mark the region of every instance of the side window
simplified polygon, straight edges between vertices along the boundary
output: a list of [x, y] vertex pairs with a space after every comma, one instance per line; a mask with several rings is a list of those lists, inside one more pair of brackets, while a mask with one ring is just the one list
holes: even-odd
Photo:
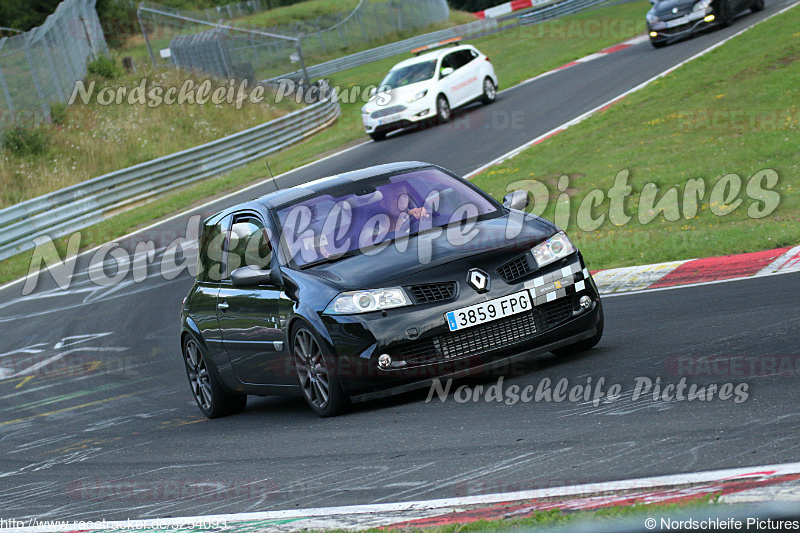
[[214, 225], [203, 225], [198, 258], [197, 280], [203, 282], [219, 282], [222, 276], [222, 265], [224, 236], [222, 230], [222, 221]]
[[458, 52], [460, 61], [462, 66], [466, 65], [472, 61], [477, 57], [477, 53], [470, 49], [466, 49]]
[[229, 278], [232, 271], [243, 266], [254, 266], [262, 269], [270, 265], [272, 248], [268, 232], [261, 221], [251, 216], [236, 217], [232, 223], [228, 244], [227, 267], [226, 278]]
[[458, 52], [453, 52], [444, 57], [442, 61], [441, 67], [442, 69], [450, 67], [456, 70], [460, 67], [460, 64], [457, 57]]

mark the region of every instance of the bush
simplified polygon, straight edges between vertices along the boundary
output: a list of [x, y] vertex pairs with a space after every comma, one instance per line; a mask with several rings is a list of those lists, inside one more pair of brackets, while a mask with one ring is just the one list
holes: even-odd
[[50, 115], [52, 123], [56, 125], [62, 125], [66, 123], [67, 115], [67, 107], [65, 103], [55, 102], [50, 105]]
[[87, 65], [88, 72], [101, 76], [108, 79], [116, 78], [119, 73], [118, 67], [113, 59], [107, 56], [102, 55]]
[[3, 148], [11, 153], [19, 156], [32, 155], [37, 155], [45, 152], [48, 148], [50, 144], [50, 133], [47, 129], [40, 127], [18, 125], [14, 125], [5, 131], [2, 136]]

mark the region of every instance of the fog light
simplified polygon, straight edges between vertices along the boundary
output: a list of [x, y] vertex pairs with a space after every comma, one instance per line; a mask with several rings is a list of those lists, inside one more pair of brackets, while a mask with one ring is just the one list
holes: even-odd
[[715, 18], [716, 17], [712, 14], [711, 14], [704, 17], [704, 21], [708, 22], [712, 22]]
[[579, 302], [580, 306], [584, 309], [588, 309], [591, 305], [592, 301], [590, 297], [585, 295], [580, 298]]
[[378, 359], [378, 366], [383, 369], [385, 369], [391, 366], [392, 362], [392, 357], [387, 354], [381, 354]]
[[657, 37], [657, 32], [653, 31], [650, 32], [650, 37], [654, 37], [653, 38]]

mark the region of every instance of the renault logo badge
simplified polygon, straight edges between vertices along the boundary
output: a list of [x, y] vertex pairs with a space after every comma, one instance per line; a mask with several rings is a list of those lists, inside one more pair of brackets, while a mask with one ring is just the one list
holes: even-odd
[[471, 269], [468, 273], [467, 281], [476, 291], [480, 293], [487, 292], [489, 289], [489, 277], [486, 273], [479, 269]]

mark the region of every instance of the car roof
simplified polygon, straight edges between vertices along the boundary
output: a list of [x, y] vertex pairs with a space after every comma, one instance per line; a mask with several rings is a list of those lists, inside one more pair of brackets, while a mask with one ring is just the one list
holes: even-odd
[[453, 51], [468, 49], [474, 49], [474, 47], [470, 45], [459, 45], [457, 46], [446, 46], [402, 61], [393, 66], [391, 69], [392, 70], [414, 64], [437, 59]]
[[[401, 162], [379, 165], [322, 178], [285, 189], [277, 190], [252, 201], [269, 208], [273, 208], [290, 203], [298, 199], [349, 183], [353, 183], [382, 175], [433, 166], [429, 163], [414, 161]], [[239, 210], [247, 204], [242, 204], [231, 210]]]

